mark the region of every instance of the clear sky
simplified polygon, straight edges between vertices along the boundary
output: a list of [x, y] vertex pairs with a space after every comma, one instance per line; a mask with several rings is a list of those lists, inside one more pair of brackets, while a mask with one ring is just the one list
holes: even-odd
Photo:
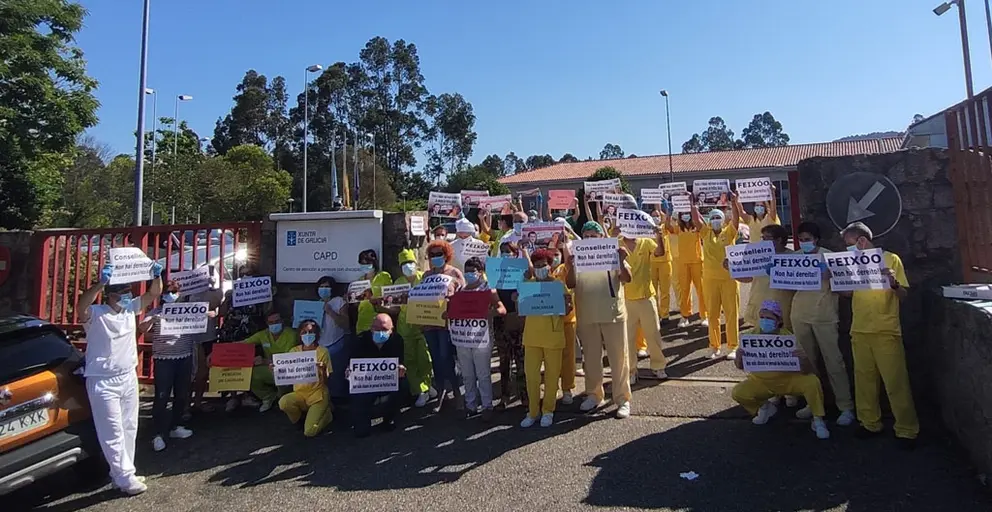
[[[636, 0], [607, 2], [590, 0], [360, 0], [152, 0], [148, 84], [159, 91], [158, 115], [172, 116], [175, 95], [188, 93], [195, 99], [181, 105], [180, 116], [203, 136], [212, 137], [215, 120], [229, 111], [237, 83], [251, 67], [268, 76], [284, 75], [292, 98], [302, 89], [306, 65], [354, 61], [367, 40], [377, 35], [417, 44], [423, 73], [431, 93], [460, 92], [474, 105], [478, 138], [473, 163], [492, 153], [540, 154], [596, 156], [608, 141], [638, 155], [667, 153], [664, 103], [658, 92], [663, 87], [671, 93], [672, 141], [676, 153], [693, 132], [703, 131], [710, 116], [722, 116], [738, 136], [754, 114], [771, 110], [795, 143], [827, 141], [857, 133], [904, 129], [915, 113], [929, 115], [965, 98], [959, 27], [956, 8], [938, 18], [932, 11], [939, 0]], [[78, 41], [89, 63], [89, 73], [99, 81], [100, 124], [89, 132], [121, 152], [134, 152], [142, 0], [82, 0], [90, 12]], [[976, 92], [992, 83], [992, 70], [983, 2], [967, 0]]]

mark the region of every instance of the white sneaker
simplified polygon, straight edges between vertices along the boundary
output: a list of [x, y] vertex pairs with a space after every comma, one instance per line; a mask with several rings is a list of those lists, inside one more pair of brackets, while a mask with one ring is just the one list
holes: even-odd
[[147, 485], [144, 483], [135, 479], [129, 487], [120, 489], [129, 496], [135, 496], [143, 493], [147, 491]]
[[786, 395], [785, 398], [785, 403], [787, 407], [792, 408], [796, 407], [797, 406], [799, 401], [797, 396]]
[[726, 323], [726, 318], [724, 313], [721, 313], [720, 319], [720, 323], [721, 325], [725, 325]]
[[261, 404], [261, 402], [253, 396], [245, 394], [242, 399], [241, 404], [246, 407], [259, 407]]
[[736, 355], [737, 349], [733, 349], [728, 352], [726, 356], [726, 359], [730, 360], [734, 360], [736, 359]]
[[573, 394], [569, 391], [564, 391], [561, 400], [563, 405], [572, 405], [574, 401], [574, 399]]
[[414, 405], [416, 408], [420, 408], [424, 407], [429, 399], [429, 393], [420, 393], [417, 398]]
[[840, 426], [849, 426], [853, 424], [856, 420], [856, 416], [853, 410], [843, 410], [839, 416], [836, 421], [836, 424]]
[[241, 401], [237, 398], [230, 398], [226, 403], [225, 408], [225, 412], [229, 413], [233, 413], [241, 405]]
[[778, 406], [781, 400], [781, 397], [777, 396], [775, 396], [767, 400], [767, 402], [775, 405]]
[[270, 410], [273, 406], [275, 402], [274, 400], [263, 400], [259, 408], [259, 413], [264, 413]]
[[638, 377], [636, 374], [632, 373], [629, 378], [629, 384], [632, 386], [636, 384]]
[[711, 349], [711, 354], [708, 359], [714, 360], [719, 358], [723, 356], [722, 355], [720, 349]]
[[637, 358], [639, 359], [643, 359], [649, 357], [649, 355], [648, 351], [644, 349], [641, 349], [637, 351]]
[[811, 409], [808, 405], [796, 411], [795, 416], [796, 418], [806, 420], [810, 419], [814, 416]]
[[166, 448], [166, 444], [164, 440], [161, 436], [155, 436], [153, 439], [153, 448], [155, 452], [161, 452]]
[[653, 373], [654, 377], [659, 380], [667, 380], [669, 377], [664, 369], [659, 369], [661, 370], [654, 370]]
[[822, 417], [814, 417], [811, 425], [811, 429], [815, 432], [818, 439], [829, 439], [830, 433]]
[[520, 426], [520, 427], [524, 428], [528, 428], [532, 426], [537, 422], [537, 418], [533, 417], [531, 417], [528, 415], [521, 421]]
[[690, 324], [689, 320], [688, 319], [683, 317], [679, 321], [677, 325], [678, 328], [687, 328]]
[[623, 401], [619, 406], [616, 413], [616, 419], [624, 419], [630, 416], [630, 401]]
[[540, 426], [546, 428], [552, 426], [553, 422], [553, 413], [545, 413], [540, 419]]
[[774, 404], [767, 402], [762, 405], [757, 414], [752, 420], [752, 423], [756, 425], [763, 425], [767, 423], [769, 419], [777, 413], [778, 409]]
[[177, 426], [169, 432], [169, 437], [175, 439], [187, 439], [193, 435], [193, 431], [182, 426]]
[[702, 319], [701, 324], [702, 327], [707, 328], [709, 327], [709, 320], [707, 319]]
[[605, 400], [598, 400], [593, 396], [589, 396], [580, 404], [580, 411], [586, 412], [594, 410], [602, 407], [606, 404]]

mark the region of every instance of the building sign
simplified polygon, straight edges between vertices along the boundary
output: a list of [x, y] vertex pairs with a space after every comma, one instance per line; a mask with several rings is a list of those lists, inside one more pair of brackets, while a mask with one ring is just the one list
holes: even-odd
[[282, 283], [314, 283], [321, 277], [329, 275], [339, 282], [351, 282], [360, 279], [363, 275], [358, 262], [358, 255], [362, 250], [373, 249], [382, 258], [382, 220], [380, 211], [363, 211], [359, 212], [323, 212], [317, 215], [325, 218], [318, 220], [291, 220], [293, 215], [306, 215], [311, 216], [315, 214], [275, 214], [272, 219], [277, 221], [276, 254], [276, 281]]

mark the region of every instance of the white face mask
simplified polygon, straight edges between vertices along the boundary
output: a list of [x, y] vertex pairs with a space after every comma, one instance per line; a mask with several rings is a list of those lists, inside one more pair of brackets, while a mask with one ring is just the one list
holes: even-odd
[[416, 263], [410, 262], [402, 265], [401, 267], [403, 274], [407, 277], [412, 277], [416, 275], [417, 269]]

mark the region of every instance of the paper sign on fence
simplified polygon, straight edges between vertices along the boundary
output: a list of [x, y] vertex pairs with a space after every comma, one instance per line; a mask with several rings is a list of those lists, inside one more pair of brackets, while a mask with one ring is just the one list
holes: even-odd
[[693, 183], [693, 193], [696, 197], [698, 206], [725, 206], [730, 204], [730, 185], [728, 179], [707, 179], [703, 180], [695, 180]]
[[772, 184], [770, 178], [765, 177], [761, 178], [755, 178], [737, 179], [735, 183], [736, 187], [736, 192], [741, 203], [752, 203], [772, 200], [772, 192], [771, 188]]
[[671, 202], [674, 213], [687, 213], [691, 212], [691, 198], [687, 195], [673, 195], [671, 198]]
[[272, 298], [271, 278], [267, 276], [259, 277], [245, 277], [234, 281], [232, 297], [234, 307], [239, 307], [270, 302]]
[[250, 368], [254, 365], [255, 349], [256, 345], [243, 343], [215, 343], [210, 354], [210, 364], [213, 367], [230, 368]]
[[381, 287], [382, 299], [382, 304], [385, 306], [401, 305], [407, 303], [407, 297], [411, 288], [411, 284], [401, 284], [397, 285], [390, 285]]
[[617, 213], [617, 219], [622, 237], [628, 238], [653, 238], [657, 233], [657, 227], [652, 217], [648, 214], [640, 210], [630, 209], [619, 209]]
[[361, 280], [350, 283], [347, 291], [348, 301], [351, 303], [357, 303], [363, 300], [371, 298], [372, 294], [372, 286], [370, 280]]
[[251, 382], [253, 367], [223, 367], [215, 366], [210, 368], [208, 377], [209, 381], [209, 392], [215, 392], [242, 391], [249, 391]]
[[202, 266], [192, 270], [179, 272], [172, 272], [169, 276], [170, 279], [178, 282], [181, 296], [188, 296], [204, 292], [210, 289], [211, 284], [210, 280], [209, 267]]
[[529, 267], [527, 259], [523, 258], [503, 257], [489, 257], [486, 262], [486, 272], [490, 285], [497, 289], [508, 289], [515, 290]]
[[552, 316], [565, 314], [565, 292], [563, 284], [559, 281], [553, 281], [541, 282], [529, 281], [520, 283], [518, 287], [518, 311], [521, 316]]
[[140, 248], [132, 247], [118, 247], [109, 249], [108, 260], [113, 267], [109, 285], [125, 284], [148, 280], [152, 279], [151, 268], [154, 263]]
[[775, 335], [741, 334], [738, 357], [743, 357], [744, 372], [767, 372], [771, 371], [784, 372], [800, 372], [800, 360], [796, 353], [798, 346], [794, 335]]
[[619, 270], [618, 240], [614, 238], [588, 238], [590, 239], [577, 240], [573, 242], [572, 247], [575, 268], [576, 272], [606, 271]]
[[399, 362], [397, 358], [356, 358], [349, 361], [349, 393], [354, 394], [383, 393], [399, 391]]
[[207, 332], [209, 303], [205, 302], [181, 302], [162, 304], [160, 322], [160, 334], [165, 335], [178, 335], [201, 334]]
[[410, 231], [412, 236], [426, 236], [426, 223], [424, 217], [418, 216], [411, 216], [410, 219]]
[[885, 268], [883, 250], [877, 248], [864, 251], [826, 253], [823, 257], [832, 276], [830, 282], [832, 292], [878, 289], [886, 289], [890, 286], [888, 277], [882, 273]]
[[469, 319], [488, 318], [492, 299], [492, 295], [490, 289], [486, 289], [481, 291], [461, 291], [454, 294], [449, 298], [447, 309], [447, 316], [449, 320], [454, 319]]
[[555, 210], [572, 210], [575, 206], [575, 199], [576, 201], [575, 191], [571, 190], [549, 190], [548, 194], [549, 194], [548, 204], [550, 209]]
[[451, 193], [435, 192], [433, 191], [429, 193], [428, 209], [430, 217], [454, 218], [457, 219], [462, 210], [461, 197], [460, 193]]
[[324, 314], [324, 301], [295, 300], [293, 310], [293, 321], [292, 326], [295, 330], [305, 320], [313, 320], [320, 326], [322, 322]]
[[487, 317], [477, 319], [454, 319], [449, 321], [449, 331], [452, 344], [457, 347], [472, 348], [483, 348], [490, 344], [491, 338], [490, 321]]
[[604, 193], [617, 193], [621, 192], [621, 184], [619, 178], [613, 178], [613, 179], [590, 182], [584, 182], [584, 190], [587, 195], [589, 201], [602, 201]]
[[775, 254], [772, 259], [772, 265], [770, 277], [770, 288], [775, 289], [801, 291], [820, 291], [822, 286], [823, 266], [822, 254]]
[[318, 373], [316, 351], [308, 351], [290, 352], [272, 355], [273, 373], [276, 386], [284, 386], [314, 383], [319, 380]]
[[767, 267], [771, 262], [772, 257], [775, 253], [773, 241], [762, 241], [754, 243], [734, 245], [725, 247], [725, 252], [731, 277], [735, 279], [767, 275]]

